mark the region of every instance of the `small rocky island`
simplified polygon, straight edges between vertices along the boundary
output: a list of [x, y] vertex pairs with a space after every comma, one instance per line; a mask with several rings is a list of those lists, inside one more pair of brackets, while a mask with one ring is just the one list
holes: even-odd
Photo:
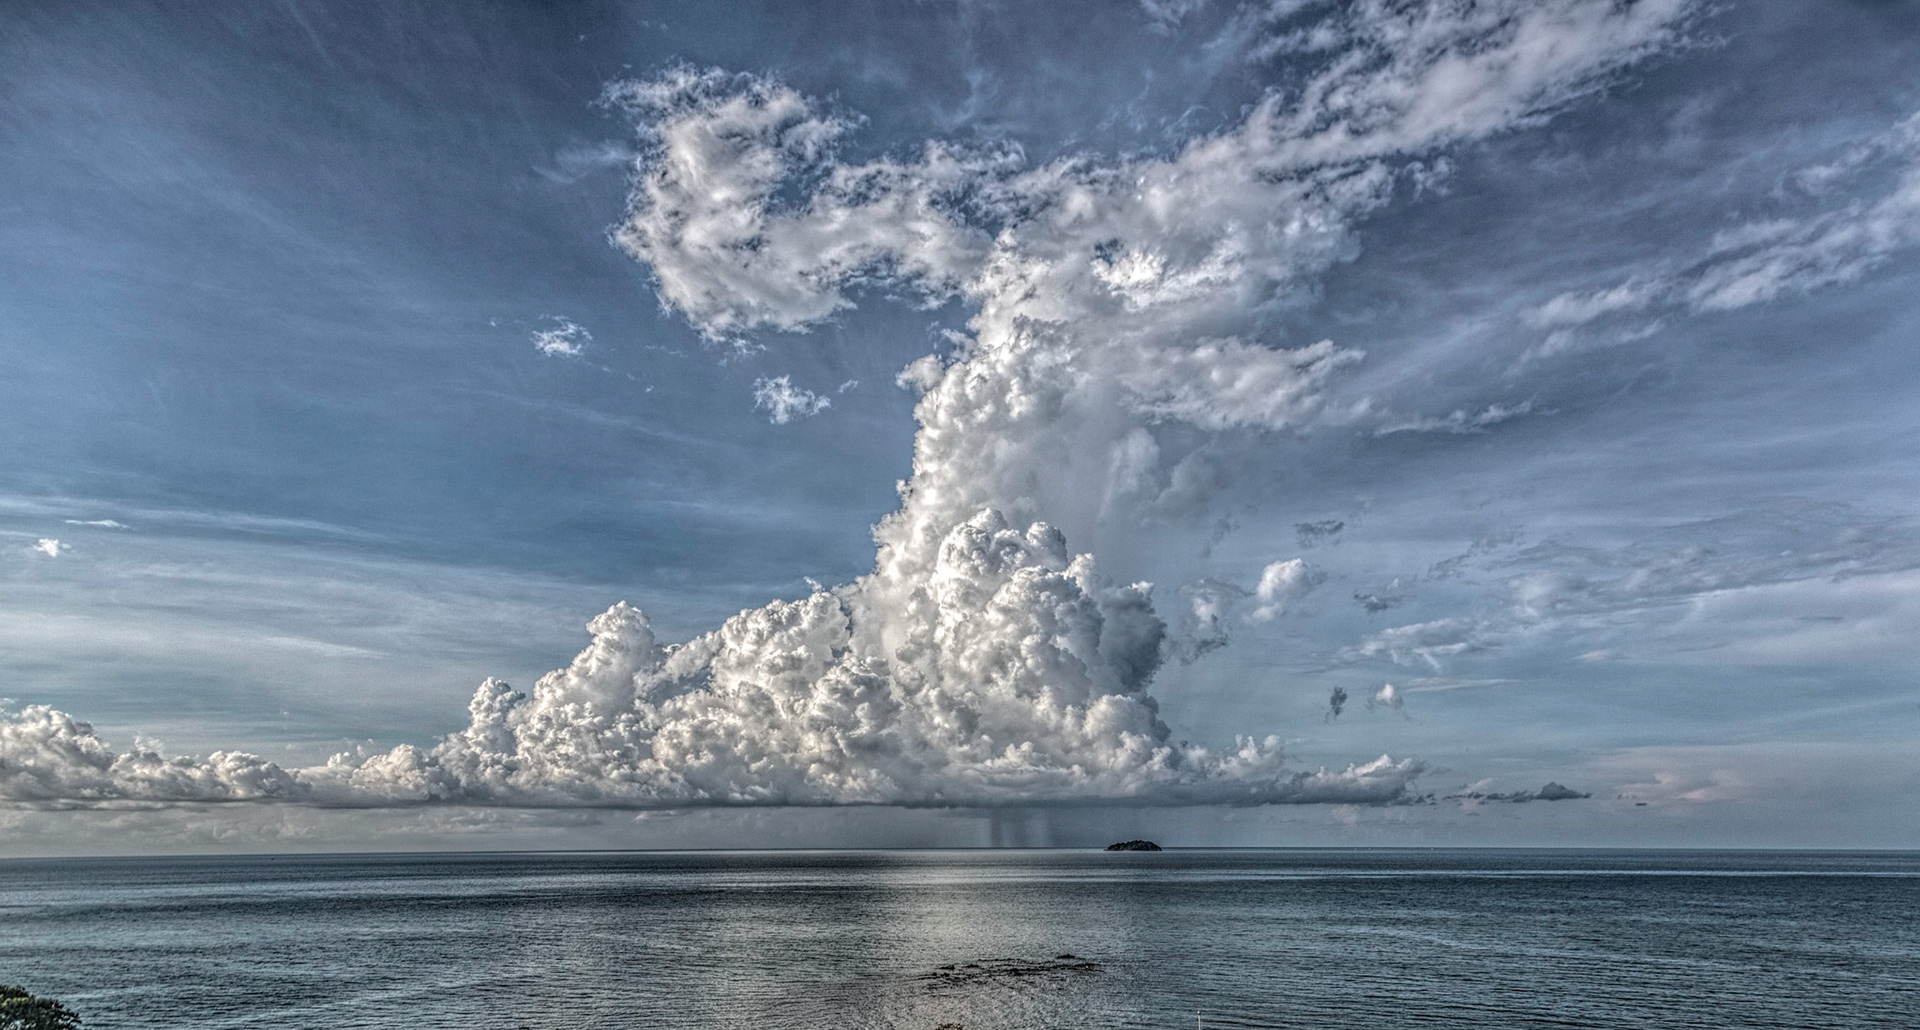
[[1109, 851], [1125, 851], [1156, 852], [1163, 850], [1159, 845], [1151, 841], [1140, 839], [1126, 841], [1110, 844], [1104, 850]]

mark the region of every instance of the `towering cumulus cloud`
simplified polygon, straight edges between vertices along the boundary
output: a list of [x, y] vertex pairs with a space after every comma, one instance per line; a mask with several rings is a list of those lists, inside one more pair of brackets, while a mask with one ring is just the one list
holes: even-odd
[[[502, 804], [992, 804], [1038, 802], [1389, 802], [1403, 797], [1421, 764], [1384, 758], [1341, 770], [1289, 771], [1272, 736], [1215, 750], [1175, 742], [1149, 691], [1167, 636], [1145, 583], [1110, 582], [1067, 540], [1093, 538], [1104, 510], [1171, 477], [1154, 429], [1177, 422], [1202, 430], [1275, 429], [1364, 416], [1326, 409], [1324, 385], [1363, 355], [1330, 341], [1277, 347], [1259, 331], [1271, 310], [1300, 300], [1329, 266], [1354, 253], [1354, 222], [1388, 201], [1404, 171], [1439, 149], [1536, 121], [1674, 38], [1688, 10], [1684, 0], [1375, 0], [1349, 4], [1284, 4], [1242, 19], [1261, 49], [1310, 70], [1294, 88], [1271, 93], [1233, 130], [1193, 139], [1168, 156], [1110, 161], [1075, 156], [1033, 168], [1015, 151], [928, 143], [912, 154], [850, 165], [834, 155], [854, 125], [773, 79], [689, 68], [610, 87], [608, 99], [632, 115], [644, 141], [618, 243], [653, 271], [660, 300], [716, 341], [805, 327], [853, 304], [850, 292], [870, 283], [974, 307], [968, 335], [950, 355], [917, 360], [900, 378], [921, 391], [913, 470], [898, 510], [878, 525], [875, 571], [850, 585], [740, 613], [707, 636], [663, 647], [640, 611], [620, 604], [592, 621], [592, 646], [524, 694], [491, 680], [474, 695], [469, 726], [430, 750], [408, 747], [289, 774], [279, 794], [340, 803], [460, 800]], [[0, 789], [22, 797], [11, 760]]]

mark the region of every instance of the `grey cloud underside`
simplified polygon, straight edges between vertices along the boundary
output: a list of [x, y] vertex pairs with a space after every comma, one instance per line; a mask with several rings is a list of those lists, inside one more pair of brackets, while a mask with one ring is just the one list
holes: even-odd
[[[1180, 474], [1164, 470], [1154, 428], [1177, 423], [1197, 432], [1270, 431], [1327, 424], [1471, 431], [1510, 417], [1505, 409], [1414, 426], [1376, 406], [1329, 407], [1324, 390], [1364, 355], [1330, 340], [1282, 349], [1265, 339], [1271, 313], [1306, 301], [1326, 270], [1356, 254], [1355, 227], [1440, 150], [1539, 122], [1678, 38], [1695, 7], [1684, 0], [1506, 0], [1479, 4], [1369, 2], [1301, 8], [1321, 20], [1308, 47], [1292, 14], [1249, 38], [1255, 58], [1298, 52], [1309, 72], [1295, 88], [1270, 94], [1238, 126], [1153, 158], [1070, 158], [1030, 168], [1016, 150], [929, 143], [915, 153], [851, 165], [835, 158], [836, 143], [857, 127], [773, 79], [686, 68], [608, 88], [607, 100], [634, 118], [641, 140], [618, 244], [652, 271], [660, 301], [716, 342], [765, 331], [801, 331], [853, 305], [852, 293], [875, 284], [937, 304], [958, 298], [975, 312], [952, 353], [913, 362], [900, 381], [920, 391], [913, 464], [898, 510], [877, 525], [875, 571], [845, 586], [743, 612], [687, 643], [662, 647], [642, 613], [620, 604], [592, 621], [593, 644], [524, 694], [491, 679], [473, 695], [467, 727], [432, 747], [337, 757], [325, 767], [289, 771], [246, 754], [170, 760], [146, 746], [118, 754], [65, 714], [32, 707], [0, 721], [0, 796], [16, 802], [290, 800], [322, 804], [693, 805], [1143, 803], [1392, 803], [1406, 800], [1423, 763], [1386, 757], [1333, 770], [1291, 770], [1273, 735], [1214, 749], [1175, 742], [1149, 687], [1170, 646], [1147, 583], [1108, 582], [1066, 539], [1096, 536], [1104, 514], [1168, 490]], [[1250, 620], [1276, 618], [1325, 577], [1301, 559], [1269, 564], [1255, 589], [1191, 593], [1201, 616], [1251, 595]], [[1381, 645], [1382, 653], [1455, 654], [1460, 628], [1438, 623]], [[785, 379], [759, 384], [775, 422], [826, 406]], [[1300, 543], [1328, 541], [1341, 526], [1303, 524]]]

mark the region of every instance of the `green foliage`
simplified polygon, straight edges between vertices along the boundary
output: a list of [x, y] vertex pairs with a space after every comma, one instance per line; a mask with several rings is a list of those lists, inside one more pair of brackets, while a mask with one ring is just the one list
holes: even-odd
[[0, 1030], [81, 1030], [82, 1025], [78, 1016], [57, 1001], [36, 997], [19, 987], [0, 985]]

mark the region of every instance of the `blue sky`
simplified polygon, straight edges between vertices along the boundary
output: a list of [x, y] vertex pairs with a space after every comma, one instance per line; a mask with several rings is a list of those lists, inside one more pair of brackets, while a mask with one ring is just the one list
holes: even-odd
[[[852, 765], [834, 782], [723, 782], [784, 804], [738, 810], [718, 786], [636, 803], [523, 782], [372, 805], [365, 773], [331, 801], [215, 807], [187, 794], [9, 789], [7, 849], [971, 843], [1016, 823], [1020, 839], [1076, 843], [1116, 825], [1197, 843], [1920, 845], [1920, 633], [1919, 377], [1920, 9], [1896, 3], [1639, 3], [1634, 23], [1595, 0], [1543, 6], [1560, 46], [1531, 51], [1518, 7], [1482, 24], [1444, 4], [704, 4], [16, 6], [0, 38], [0, 697], [71, 713], [117, 753], [157, 739], [171, 756], [242, 750], [289, 771], [436, 742], [468, 725], [468, 696], [490, 675], [524, 692], [586, 644], [585, 621], [623, 599], [647, 613], [647, 646], [693, 640], [772, 601], [837, 597], [853, 636], [828, 648], [902, 665], [919, 565], [875, 574], [874, 525], [897, 509], [939, 538], [991, 504], [1016, 536], [1043, 519], [1099, 564], [1074, 602], [1119, 627], [1126, 583], [1151, 582], [1158, 670], [1102, 672], [1181, 770], [973, 797], [1001, 813], [947, 807], [946, 779]], [[1377, 792], [1220, 808], [1218, 786], [1325, 767]], [[729, 201], [722, 164], [678, 172], [682, 131], [717, 134], [785, 171]], [[1067, 280], [1065, 215], [1077, 197], [1116, 227]], [[1051, 374], [1061, 416], [1000, 418], [999, 397]], [[1506, 47], [1512, 62], [1459, 97], [1434, 69]], [[1075, 737], [1042, 720], [1035, 783], [1073, 763]], [[1169, 209], [1137, 213], [1119, 182], [1169, 169]], [[1532, 791], [1553, 780], [1592, 798], [1518, 804], [1471, 796]], [[895, 384], [901, 369], [931, 353], [946, 383]], [[996, 247], [1028, 278], [1017, 303], [986, 255]], [[1236, 734], [1277, 738], [1266, 756], [1227, 761]], [[14, 720], [9, 757], [50, 745]], [[724, 238], [740, 210], [758, 219], [750, 245]], [[741, 119], [795, 104], [767, 137]], [[1067, 576], [1042, 541], [1020, 560]], [[1096, 279], [1118, 307], [1075, 308]], [[1327, 340], [1325, 366], [1281, 361]], [[1266, 227], [1246, 242], [1217, 229], [1235, 219]], [[1400, 774], [1353, 772], [1384, 753]], [[1208, 165], [1207, 140], [1242, 148]]]

